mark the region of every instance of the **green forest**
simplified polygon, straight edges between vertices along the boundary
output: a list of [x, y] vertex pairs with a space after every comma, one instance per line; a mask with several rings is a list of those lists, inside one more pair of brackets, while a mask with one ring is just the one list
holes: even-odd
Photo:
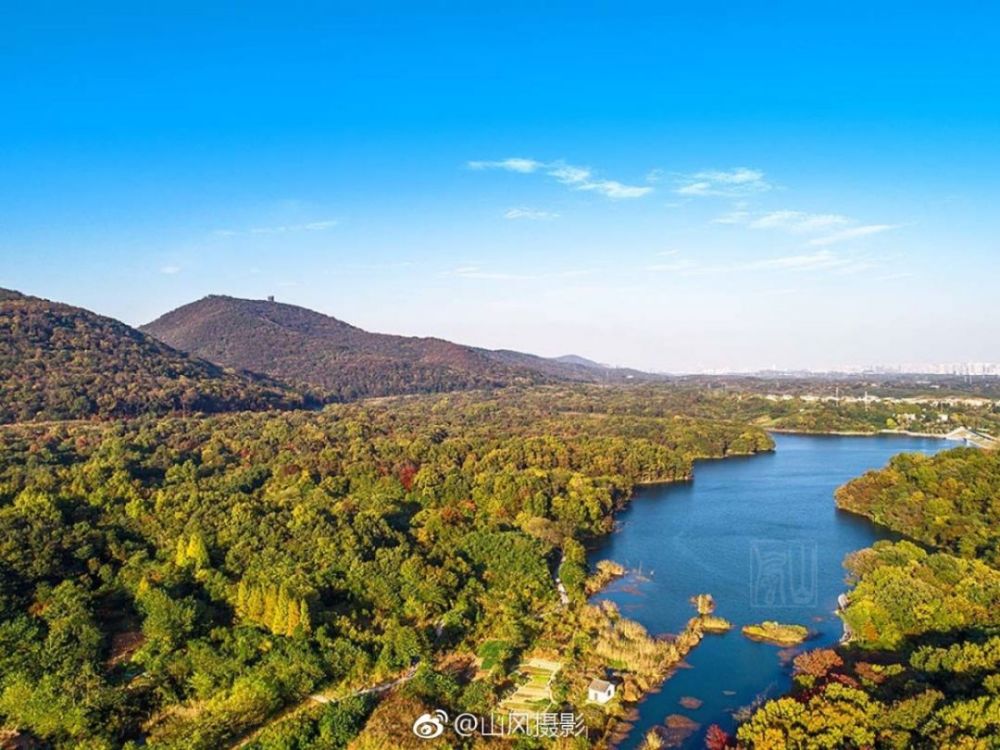
[[836, 497], [838, 507], [859, 514], [919, 541], [960, 556], [980, 558], [995, 567], [1000, 566], [1000, 452], [961, 448], [930, 457], [914, 454], [904, 454], [894, 457], [886, 468], [858, 478], [838, 490]]
[[[608, 743], [628, 718], [628, 708], [657, 686], [714, 625], [702, 607], [673, 642], [657, 638], [609, 604], [591, 605], [587, 597], [625, 569], [610, 561], [588, 568], [584, 544], [614, 528], [614, 516], [640, 483], [688, 480], [696, 458], [752, 454], [774, 448], [766, 430], [873, 433], [891, 429], [943, 434], [960, 425], [998, 434], [1000, 410], [990, 391], [955, 389], [913, 397], [913, 383], [883, 383], [872, 400], [865, 387], [814, 382], [700, 378], [611, 384], [568, 382], [332, 403], [362, 395], [412, 390], [413, 380], [360, 358], [366, 385], [361, 390], [297, 389], [264, 376], [203, 361], [116, 321], [74, 307], [0, 290], [0, 667], [0, 746], [70, 748], [249, 748], [253, 750], [428, 748], [401, 720], [435, 708], [488, 714], [536, 680], [553, 704], [580, 712], [592, 738], [561, 741], [566, 748]], [[1000, 731], [1000, 453], [967, 448], [927, 457], [905, 454], [837, 490], [836, 504], [914, 540], [857, 551], [847, 562], [854, 586], [843, 619], [853, 635], [849, 644], [796, 657], [794, 693], [763, 705], [730, 738], [714, 727], [709, 746], [757, 748], [924, 747], [987, 748]], [[601, 711], [585, 704], [587, 681], [610, 665], [621, 679], [622, 700]], [[501, 383], [503, 378], [451, 382], [447, 364], [420, 382], [419, 391]]]
[[[319, 412], [243, 413], [201, 417], [147, 417], [124, 422], [15, 425], [0, 429], [0, 711], [6, 724], [58, 748], [219, 748], [246, 739], [253, 747], [341, 747], [365, 725], [360, 746], [393, 746], [379, 735], [380, 709], [369, 695], [294, 712], [314, 692], [340, 696], [404, 675], [413, 677], [395, 700], [486, 710], [497, 702], [521, 653], [544, 637], [585, 661], [596, 649], [618, 654], [624, 668], [649, 684], [644, 630], [623, 626], [617, 613], [583, 606], [587, 575], [579, 542], [611, 529], [612, 515], [638, 482], [688, 479], [694, 458], [769, 451], [773, 444], [763, 431], [739, 422], [686, 416], [674, 409], [671, 396], [643, 401], [643, 408], [611, 391], [511, 390], [495, 393], [410, 397], [331, 407]], [[443, 666], [456, 653], [479, 653], [484, 665], [478, 680]], [[557, 567], [573, 602], [570, 615], [561, 609], [553, 577]], [[284, 711], [293, 711], [286, 721], [267, 725]]]
[[152, 414], [182, 414], [289, 408], [299, 408], [310, 405], [313, 400], [265, 377], [248, 373], [237, 373], [183, 353], [117, 321], [79, 308], [0, 289], [0, 423], [96, 418], [121, 418]]

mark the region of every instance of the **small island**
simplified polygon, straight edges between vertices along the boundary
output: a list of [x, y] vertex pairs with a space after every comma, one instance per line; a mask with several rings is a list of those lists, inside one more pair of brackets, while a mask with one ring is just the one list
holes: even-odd
[[601, 590], [612, 581], [622, 577], [626, 574], [626, 569], [619, 563], [609, 560], [599, 560], [596, 565], [596, 571], [586, 580], [585, 587], [585, 591], [587, 595], [591, 595]]
[[732, 627], [732, 623], [726, 619], [716, 615], [703, 615], [699, 618], [703, 632], [716, 634], [728, 632]]
[[797, 645], [805, 641], [809, 636], [809, 630], [804, 626], [792, 624], [784, 624], [773, 621], [765, 621], [758, 625], [747, 625], [742, 628], [743, 634], [752, 640], [761, 641], [783, 646]]
[[727, 632], [732, 628], [732, 624], [724, 618], [713, 614], [716, 606], [714, 599], [711, 594], [699, 594], [691, 598], [691, 602], [696, 608], [698, 612], [698, 617], [692, 622], [696, 622], [702, 631], [708, 633], [723, 633]]

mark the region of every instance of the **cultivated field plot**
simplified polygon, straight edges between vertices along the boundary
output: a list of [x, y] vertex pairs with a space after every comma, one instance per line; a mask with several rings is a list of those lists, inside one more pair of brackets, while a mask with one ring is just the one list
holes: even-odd
[[516, 690], [501, 703], [500, 708], [501, 712], [511, 713], [544, 711], [552, 705], [551, 684], [554, 677], [562, 668], [562, 663], [538, 658], [532, 658], [519, 665], [517, 672], [527, 678]]

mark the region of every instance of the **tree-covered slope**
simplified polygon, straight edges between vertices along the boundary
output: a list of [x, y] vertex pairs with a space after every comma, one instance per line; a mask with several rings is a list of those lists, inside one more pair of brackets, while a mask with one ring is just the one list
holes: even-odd
[[838, 489], [836, 499], [838, 507], [864, 516], [925, 543], [968, 557], [979, 557], [994, 565], [1000, 565], [1000, 451], [987, 451], [971, 448], [960, 448], [928, 456], [917, 454], [902, 454], [894, 457], [885, 469], [869, 472]]
[[795, 658], [795, 688], [791, 695], [767, 702], [737, 731], [738, 747], [755, 750], [809, 750], [825, 748], [896, 750], [989, 750], [997, 747], [1000, 736], [1000, 572], [976, 560], [961, 559], [946, 553], [929, 553], [908, 542], [881, 542], [848, 558], [848, 568], [858, 579], [844, 617], [854, 634], [851, 647], [810, 651]]
[[[773, 444], [763, 432], [737, 423], [632, 414], [609, 389], [574, 394], [572, 411], [560, 407], [564, 394], [548, 390], [413, 397], [328, 407], [320, 412], [247, 413], [100, 423], [0, 427], [0, 724], [56, 748], [146, 747], [191, 750], [232, 747], [240, 737], [321, 689], [338, 695], [393, 679], [419, 660], [423, 665], [411, 688], [431, 705], [489, 713], [509, 690], [510, 669], [548, 623], [567, 621], [551, 574], [564, 549], [583, 551], [579, 540], [611, 528], [611, 515], [638, 481], [689, 477], [694, 457], [768, 450]], [[347, 704], [296, 714], [292, 725], [277, 723], [273, 732], [293, 731], [295, 743], [315, 735], [317, 746], [339, 748], [358, 730], [371, 706]], [[496, 673], [477, 679], [436, 673], [432, 667], [450, 655], [480, 651], [484, 645], [497, 654]], [[569, 576], [572, 558], [562, 564], [573, 601], [583, 601], [583, 575]], [[415, 714], [395, 714], [390, 731], [408, 737]], [[596, 636], [575, 631], [570, 652], [587, 652]], [[374, 722], [370, 747], [397, 747]], [[269, 740], [266, 731], [253, 747], [303, 747]]]
[[179, 352], [145, 334], [115, 320], [76, 307], [3, 290], [0, 294], [0, 422], [98, 417], [127, 417], [145, 413], [214, 412], [244, 409], [254, 410], [303, 405], [303, 396], [264, 378], [228, 372], [217, 366]]
[[474, 349], [435, 338], [415, 338], [372, 333], [305, 308], [274, 302], [211, 296], [174, 310], [141, 329], [174, 347], [222, 365], [262, 372], [288, 382], [320, 388], [341, 400], [413, 392], [432, 392], [542, 382], [549, 378], [525, 368], [491, 360]]
[[462, 345], [436, 338], [412, 337], [373, 333], [306, 308], [269, 301], [210, 296], [181, 307], [142, 327], [146, 332], [176, 348], [225, 366], [262, 372], [290, 383], [321, 389], [337, 400], [410, 393], [437, 392], [562, 381], [619, 382], [644, 376], [640, 372], [557, 360], [506, 350], [495, 351]]

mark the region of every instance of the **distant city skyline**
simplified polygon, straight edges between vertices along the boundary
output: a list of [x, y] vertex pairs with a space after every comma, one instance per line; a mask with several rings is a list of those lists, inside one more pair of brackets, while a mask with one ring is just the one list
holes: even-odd
[[569, 354], [649, 371], [692, 372], [896, 367], [906, 363], [993, 363], [1000, 360], [1000, 182], [1000, 8], [965, 1], [941, 15], [936, 7], [848, 2], [833, 8], [787, 4], [637, 4], [625, 8], [516, 2], [495, 8], [397, 5], [298, 7], [178, 4], [162, 10], [106, 2], [96, 6], [58, 3], [6, 8], [0, 30], [0, 85], [7, 115], [0, 120], [0, 285], [92, 309], [137, 325], [210, 293], [279, 300], [311, 308], [367, 329], [554, 356]]
[[910, 375], [938, 375], [984, 377], [1000, 377], [1000, 363], [903, 363], [899, 364], [851, 365], [842, 365], [823, 370], [808, 368], [791, 369], [769, 368], [754, 370], [731, 370], [701, 371], [705, 374], [761, 374], [770, 372], [775, 373], [837, 374]]

